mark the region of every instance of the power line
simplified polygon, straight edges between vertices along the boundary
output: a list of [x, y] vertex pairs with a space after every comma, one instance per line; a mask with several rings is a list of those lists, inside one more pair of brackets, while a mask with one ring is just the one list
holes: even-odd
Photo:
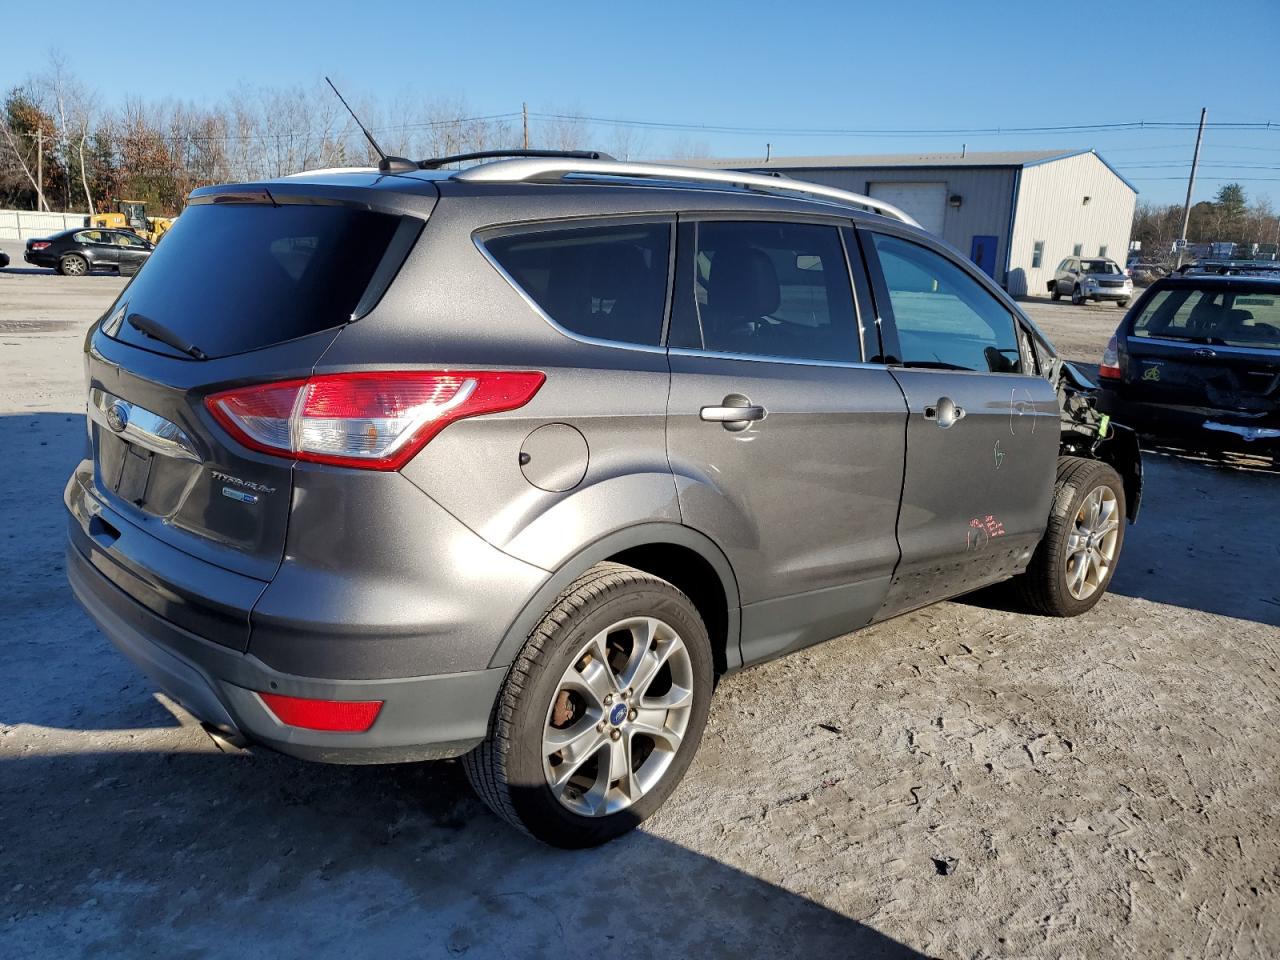
[[[1224, 176], [1210, 176], [1208, 177], [1200, 177], [1196, 179], [1218, 182], [1280, 182], [1280, 177]], [[1146, 182], [1157, 181], [1174, 181], [1185, 182], [1186, 178], [1181, 176], [1135, 176], [1127, 179]]]
[[[1209, 167], [1217, 169], [1241, 169], [1280, 170], [1280, 166], [1269, 164], [1224, 161], [1226, 162], [1202, 163], [1201, 167]], [[1191, 161], [1172, 161], [1168, 162], [1117, 164], [1117, 168], [1126, 170], [1135, 169], [1167, 169], [1186, 168], [1191, 166]]]
[[[907, 136], [991, 136], [1075, 132], [1096, 132], [1130, 130], [1168, 130], [1197, 129], [1199, 123], [1186, 121], [1130, 121], [1106, 123], [1083, 123], [1059, 125], [964, 128], [795, 128], [738, 126], [642, 120], [567, 114], [531, 112], [531, 116], [547, 119], [664, 130], [727, 134], [818, 136], [869, 136], [878, 137]], [[1280, 131], [1280, 123], [1270, 121], [1260, 122], [1240, 122], [1220, 121], [1205, 125], [1215, 129]]]
[[[289, 131], [255, 134], [165, 134], [148, 132], [145, 139], [176, 143], [245, 142], [280, 141], [287, 139], [336, 139], [340, 137], [354, 136], [355, 132], [349, 123], [336, 130]], [[454, 126], [467, 123], [496, 120], [513, 120], [521, 115], [517, 112], [425, 121], [416, 121], [387, 126], [370, 128], [375, 133], [403, 132], [407, 130]], [[15, 132], [15, 135], [35, 140], [40, 132]], [[114, 135], [118, 138], [128, 138], [128, 133]]]

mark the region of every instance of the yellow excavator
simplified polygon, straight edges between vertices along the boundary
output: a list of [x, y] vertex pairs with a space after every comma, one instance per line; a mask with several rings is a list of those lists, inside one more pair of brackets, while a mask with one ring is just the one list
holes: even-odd
[[176, 218], [150, 217], [146, 216], [146, 205], [144, 201], [124, 200], [112, 200], [115, 209], [110, 212], [93, 214], [85, 218], [85, 228], [130, 229], [140, 236], [154, 244], [170, 229]]

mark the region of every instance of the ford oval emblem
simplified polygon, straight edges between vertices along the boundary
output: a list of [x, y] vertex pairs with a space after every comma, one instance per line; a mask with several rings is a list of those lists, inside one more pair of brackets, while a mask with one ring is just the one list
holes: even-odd
[[105, 419], [112, 430], [117, 433], [123, 432], [129, 424], [129, 409], [127, 404], [117, 400], [109, 406], [105, 412]]

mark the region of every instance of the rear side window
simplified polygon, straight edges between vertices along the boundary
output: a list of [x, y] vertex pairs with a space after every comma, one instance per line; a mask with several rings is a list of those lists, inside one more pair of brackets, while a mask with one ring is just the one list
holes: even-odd
[[1198, 343], [1280, 350], [1280, 292], [1215, 288], [1195, 289], [1166, 288], [1153, 295], [1134, 322], [1133, 335], [1137, 337], [1185, 340]]
[[661, 342], [667, 294], [671, 235], [670, 223], [640, 223], [541, 231], [492, 237], [483, 242], [487, 250], [513, 281], [555, 324], [574, 334], [599, 340], [655, 346]]
[[1007, 373], [1018, 373], [1021, 365], [1014, 321], [1009, 311], [971, 276], [943, 256], [918, 244], [881, 234], [872, 235], [892, 309], [905, 366]]
[[698, 224], [694, 292], [705, 350], [779, 358], [826, 361], [861, 361], [860, 346], [848, 267], [837, 227], [812, 224], [757, 222], [706, 222]]
[[[400, 217], [333, 205], [196, 204], [185, 210], [109, 313], [141, 314], [169, 329], [211, 357], [232, 355], [297, 338], [348, 322], [399, 225]], [[151, 350], [166, 350], [125, 322], [106, 331], [117, 339]]]

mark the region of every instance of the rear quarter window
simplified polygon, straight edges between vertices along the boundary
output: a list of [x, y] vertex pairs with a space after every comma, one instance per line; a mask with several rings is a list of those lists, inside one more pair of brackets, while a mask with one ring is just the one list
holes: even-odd
[[486, 250], [519, 290], [529, 297], [552, 322], [572, 334], [604, 341], [655, 346], [661, 342], [667, 295], [672, 225], [662, 222], [579, 227], [505, 234], [481, 240]]
[[[401, 221], [401, 217], [334, 205], [202, 204], [189, 207], [157, 246], [146, 265], [107, 314], [141, 314], [159, 322], [212, 357], [231, 355], [302, 337], [349, 321]], [[125, 322], [105, 331], [116, 338], [150, 350], [164, 349]]]

